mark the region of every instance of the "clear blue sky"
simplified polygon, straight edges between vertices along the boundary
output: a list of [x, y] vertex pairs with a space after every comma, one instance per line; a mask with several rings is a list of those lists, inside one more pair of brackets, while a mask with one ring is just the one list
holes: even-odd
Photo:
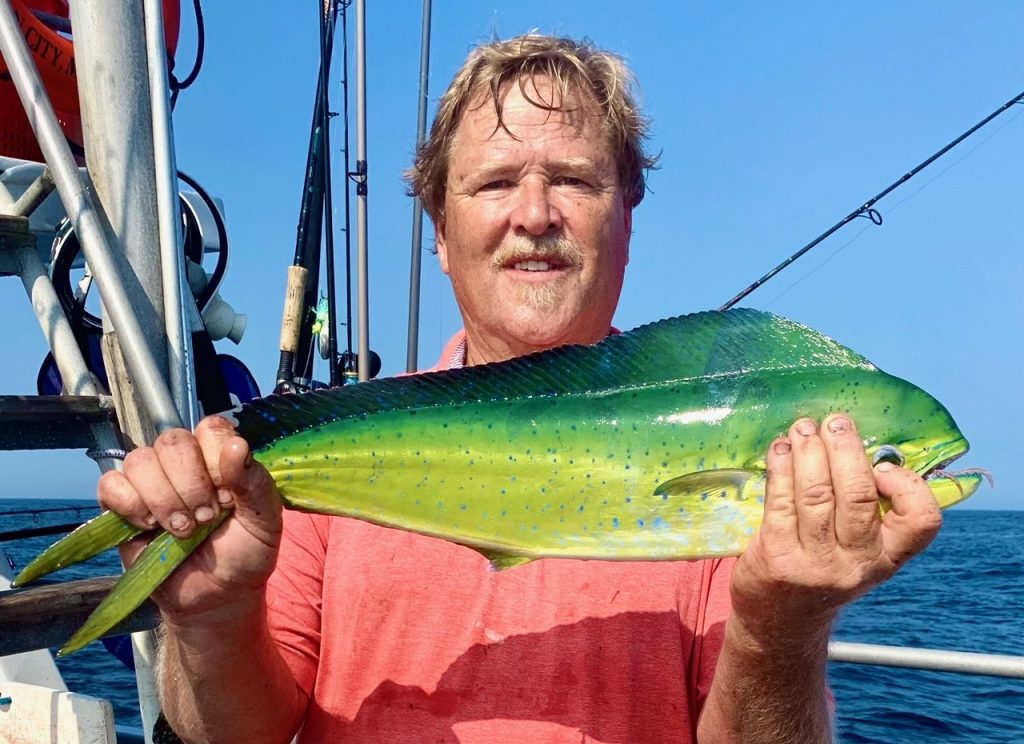
[[[588, 37], [626, 56], [640, 80], [662, 166], [650, 178], [651, 192], [635, 214], [632, 259], [616, 324], [621, 328], [722, 304], [748, 283], [1024, 88], [1024, 4], [1016, 2], [704, 3], [539, 2], [491, 3], [434, 2], [430, 96], [432, 105], [471, 45], [494, 34], [505, 38], [531, 29]], [[991, 468], [998, 486], [971, 499], [975, 508], [1022, 508], [1024, 489], [1016, 424], [1024, 418], [1024, 362], [1019, 325], [1024, 315], [1024, 234], [1020, 222], [1024, 190], [1024, 107], [1019, 105], [878, 205], [886, 221], [880, 228], [858, 219], [744, 302], [790, 316], [846, 342], [887, 371], [912, 380], [945, 402], [974, 446], [962, 464]], [[181, 95], [175, 117], [178, 164], [225, 202], [233, 255], [222, 294], [250, 319], [242, 346], [220, 345], [248, 362], [266, 391], [274, 376], [285, 268], [292, 257], [317, 60], [316, 1], [241, 4], [206, 2], [207, 56], [199, 82]], [[371, 344], [383, 357], [385, 374], [404, 368], [412, 209], [399, 176], [414, 148], [421, 19], [419, 2], [368, 3]], [[92, 496], [95, 468], [80, 454], [0, 453], [4, 496]], [[0, 283], [0, 305], [7, 322], [0, 392], [31, 392], [44, 348], [18, 282]], [[424, 255], [420, 364], [432, 363], [441, 345], [460, 323], [447, 283], [430, 254]], [[187, 11], [178, 65], [182, 76], [190, 66], [195, 34]], [[336, 178], [337, 205], [344, 179]]]

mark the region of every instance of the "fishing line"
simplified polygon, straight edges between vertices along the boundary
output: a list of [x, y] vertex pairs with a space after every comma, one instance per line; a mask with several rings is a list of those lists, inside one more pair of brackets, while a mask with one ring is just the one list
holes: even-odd
[[815, 274], [847, 247], [857, 240], [866, 232], [870, 229], [870, 225], [864, 225], [861, 230], [848, 241], [829, 254], [824, 260], [801, 277], [789, 285], [764, 305], [765, 309], [772, 307], [776, 302], [793, 289]]
[[882, 215], [874, 208], [874, 204], [919, 173], [925, 168], [943, 156], [957, 145], [969, 137], [990, 121], [1024, 100], [1024, 92], [1021, 92], [939, 150], [906, 173], [827, 230], [783, 261], [743, 290], [719, 308], [720, 311], [728, 310], [744, 298], [834, 233], [856, 218], [866, 218], [876, 225], [882, 225]]
[[[1013, 123], [1024, 113], [1024, 108], [1016, 113], [948, 166], [903, 199], [897, 202], [887, 209], [887, 215], [894, 213], [899, 207], [912, 199], [936, 181], [943, 177], [951, 170], [961, 163], [996, 136], [1004, 129]], [[868, 230], [870, 226], [865, 226], [851, 239], [839, 247], [814, 268], [788, 286], [763, 306], [768, 309], [791, 290], [806, 280], [827, 264], [836, 256], [857, 240]]]
[[961, 157], [953, 162], [943, 170], [939, 172], [931, 179], [925, 182], [916, 190], [912, 192], [903, 199], [895, 203], [887, 209], [887, 213], [890, 214], [895, 211], [902, 205], [913, 198], [962, 162], [987, 143], [1004, 129], [1015, 122], [1024, 112], [1024, 108], [1022, 108], [969, 150]]

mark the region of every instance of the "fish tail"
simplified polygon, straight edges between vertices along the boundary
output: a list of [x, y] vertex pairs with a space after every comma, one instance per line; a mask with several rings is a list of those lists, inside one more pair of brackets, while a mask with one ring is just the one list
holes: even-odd
[[189, 538], [178, 538], [162, 530], [144, 549], [107, 596], [97, 607], [82, 626], [58, 652], [58, 656], [64, 656], [72, 653], [106, 634], [139, 607], [150, 595], [207, 537], [229, 514], [230, 510], [223, 510], [214, 522], [200, 526]]
[[141, 533], [141, 529], [129, 523], [118, 514], [111, 511], [105, 511], [98, 516], [80, 526], [60, 540], [52, 545], [28, 564], [12, 582], [12, 586], [19, 587], [64, 567], [78, 563], [119, 545]]

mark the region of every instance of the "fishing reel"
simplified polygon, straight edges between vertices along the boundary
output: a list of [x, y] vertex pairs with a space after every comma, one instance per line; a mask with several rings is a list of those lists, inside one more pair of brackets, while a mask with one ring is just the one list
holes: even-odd
[[[202, 186], [188, 175], [179, 172], [179, 176], [192, 190], [182, 190], [179, 195], [183, 235], [183, 256], [186, 275], [203, 325], [191, 329], [198, 394], [204, 410], [210, 413], [230, 408], [234, 401], [245, 402], [259, 395], [258, 386], [248, 369], [233, 356], [217, 353], [212, 342], [226, 338], [238, 344], [246, 328], [246, 315], [238, 313], [220, 297], [219, 290], [226, 271], [229, 251], [227, 231], [220, 207]], [[50, 278], [59, 302], [72, 327], [87, 365], [103, 389], [110, 389], [99, 344], [103, 328], [98, 305], [101, 300], [91, 293], [93, 278], [70, 220], [64, 216], [57, 225], [51, 247], [49, 265]], [[37, 376], [37, 387], [40, 393], [57, 394], [62, 390], [62, 382], [51, 352], [44, 361]], [[217, 256], [211, 273], [203, 268], [203, 259], [210, 254]]]
[[[228, 241], [226, 227], [219, 207], [210, 195], [193, 179], [180, 172], [180, 176], [195, 192], [182, 191], [179, 195], [184, 240], [183, 255], [186, 260], [186, 274], [197, 306], [212, 340], [228, 338], [236, 344], [240, 342], [246, 326], [246, 316], [237, 313], [217, 294], [226, 270], [228, 258]], [[72, 323], [87, 332], [102, 330], [102, 319], [87, 305], [92, 284], [92, 274], [82, 255], [80, 243], [69, 219], [64, 218], [57, 227], [51, 250], [50, 263], [51, 280], [62, 307]], [[204, 256], [211, 253], [216, 254], [216, 264], [209, 275], [202, 267]], [[82, 271], [76, 282], [72, 282], [72, 273]]]

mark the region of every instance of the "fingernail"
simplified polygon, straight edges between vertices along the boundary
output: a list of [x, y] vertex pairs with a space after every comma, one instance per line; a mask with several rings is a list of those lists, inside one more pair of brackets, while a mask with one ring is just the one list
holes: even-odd
[[796, 423], [796, 431], [800, 434], [806, 436], [814, 434], [816, 430], [814, 422], [808, 419], [802, 419]]
[[878, 472], [890, 472], [896, 467], [894, 463], [889, 462], [885, 461], [882, 461], [875, 465], [875, 470]]
[[183, 530], [187, 528], [189, 524], [189, 517], [185, 514], [181, 512], [177, 512], [172, 515], [170, 519], [170, 527], [175, 530]]
[[785, 439], [781, 439], [783, 440], [778, 440], [774, 443], [773, 448], [775, 453], [780, 455], [784, 455], [790, 453], [791, 449], [791, 445], [789, 441]]
[[225, 489], [219, 489], [217, 493], [218, 502], [222, 505], [226, 505], [230, 504], [232, 500], [232, 496], [231, 492]]
[[842, 416], [835, 416], [828, 421], [828, 430], [833, 433], [838, 433], [850, 430], [852, 429], [852, 423], [849, 418]]
[[150, 527], [154, 527], [157, 523], [157, 518], [151, 513], [146, 516], [144, 520], [146, 524]]
[[214, 512], [212, 508], [208, 506], [200, 506], [195, 511], [194, 515], [197, 521], [201, 523], [211, 522], [214, 517]]

